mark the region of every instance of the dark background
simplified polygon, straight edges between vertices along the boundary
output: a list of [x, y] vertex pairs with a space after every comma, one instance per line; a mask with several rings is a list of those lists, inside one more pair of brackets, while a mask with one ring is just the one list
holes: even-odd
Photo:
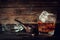
[[[52, 12], [56, 14], [57, 14], [57, 21], [55, 30], [55, 34], [56, 38], [59, 38], [60, 36], [60, 9], [59, 0], [0, 0], [0, 9], [3, 8], [17, 8], [19, 6], [15, 6], [16, 2], [17, 4], [28, 5], [34, 5], [32, 10], [37, 11], [48, 10], [46, 11]], [[13, 6], [7, 6], [9, 5], [15, 5]], [[40, 4], [41, 4], [41, 5], [40, 6]], [[1, 14], [1, 13], [0, 12], [0, 14]]]

